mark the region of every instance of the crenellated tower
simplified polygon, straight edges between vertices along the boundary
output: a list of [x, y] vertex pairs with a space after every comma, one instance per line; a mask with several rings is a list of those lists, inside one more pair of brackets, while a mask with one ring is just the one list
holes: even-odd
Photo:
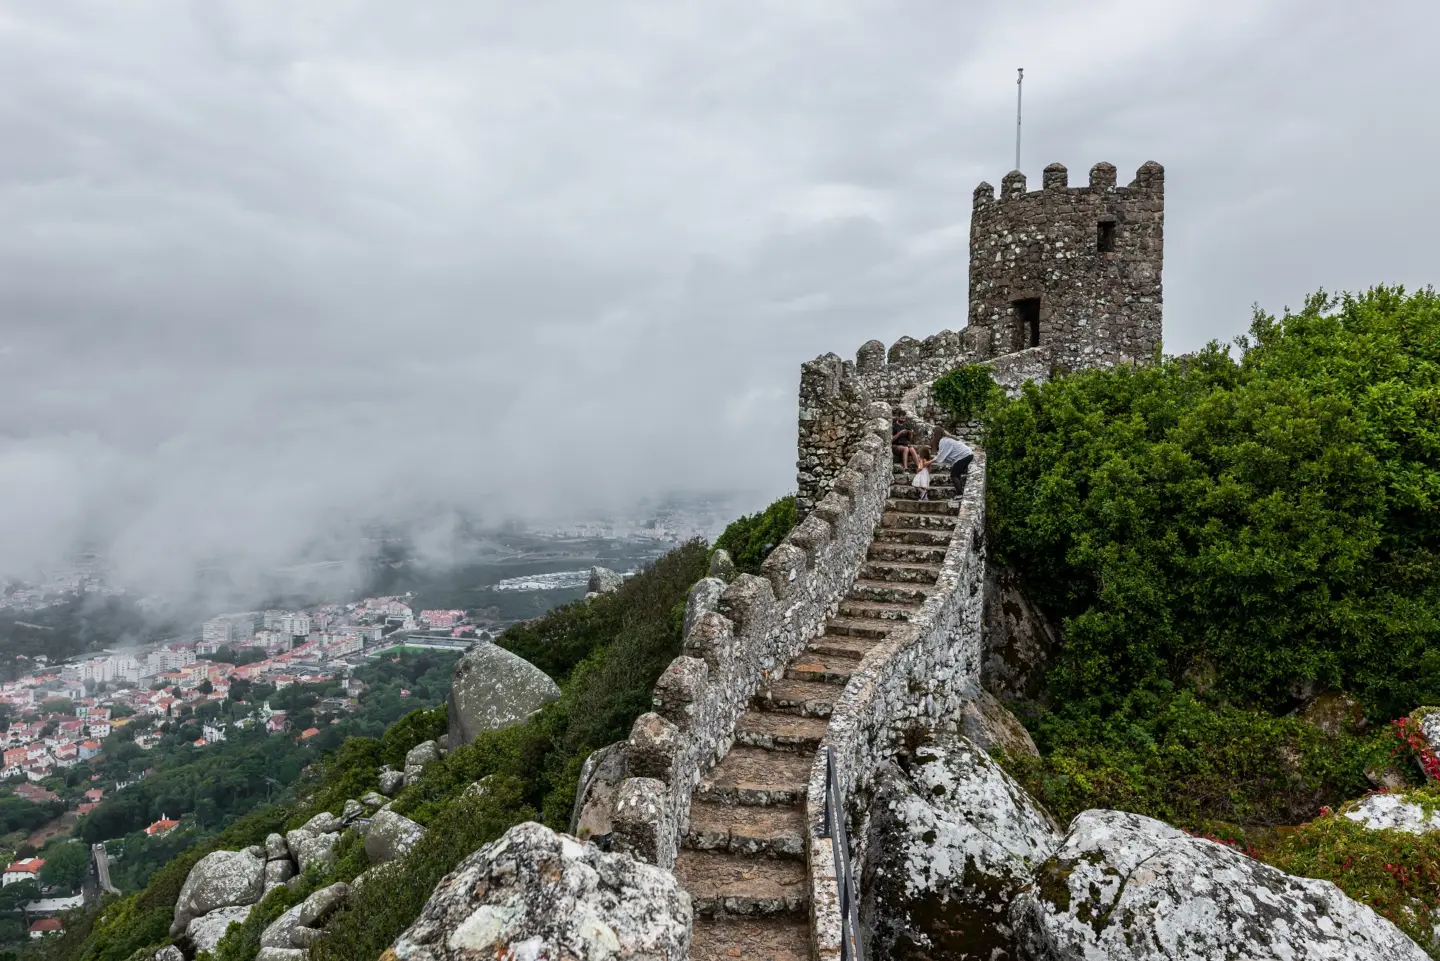
[[979, 361], [1037, 347], [1047, 348], [1051, 367], [1059, 371], [1151, 361], [1161, 341], [1164, 192], [1164, 169], [1156, 162], [1146, 162], [1127, 187], [1117, 186], [1116, 167], [1102, 162], [1091, 168], [1089, 186], [1069, 187], [1066, 167], [1056, 163], [1044, 168], [1042, 189], [1027, 192], [1025, 174], [1013, 170], [1002, 179], [999, 198], [989, 183], [981, 183], [974, 192], [970, 239], [969, 324], [966, 341]]

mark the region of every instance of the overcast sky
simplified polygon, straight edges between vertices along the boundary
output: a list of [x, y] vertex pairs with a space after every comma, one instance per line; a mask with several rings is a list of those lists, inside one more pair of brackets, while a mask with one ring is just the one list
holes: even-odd
[[259, 565], [282, 561], [344, 517], [426, 518], [455, 504], [486, 515], [580, 513], [669, 488], [740, 491], [753, 508], [792, 488], [797, 365], [818, 354], [964, 324], [970, 192], [981, 179], [996, 183], [1013, 164], [1015, 67], [1026, 67], [1024, 169], [1036, 187], [1045, 163], [1063, 161], [1077, 184], [1098, 160], [1117, 164], [1123, 184], [1146, 159], [1166, 166], [1165, 344], [1174, 353], [1243, 331], [1253, 302], [1277, 311], [1313, 290], [1436, 281], [1440, 3], [1343, 0], [1113, 0], [1109, 2], [570, 2], [257, 0], [0, 2], [0, 575], [26, 573], [85, 531], [99, 531], [127, 573], [163, 580], [220, 551]]

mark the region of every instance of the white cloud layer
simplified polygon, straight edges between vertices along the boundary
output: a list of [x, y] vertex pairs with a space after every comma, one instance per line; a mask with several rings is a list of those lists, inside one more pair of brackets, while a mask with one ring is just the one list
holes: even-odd
[[1440, 6], [1425, 2], [1038, 2], [583, 3], [93, 0], [47, 4], [0, 1], [0, 577], [31, 572], [87, 534], [100, 536], [125, 572], [155, 585], [182, 585], [197, 563], [221, 555], [255, 567], [283, 563], [353, 519], [427, 519], [454, 506], [490, 518], [584, 513], [664, 489], [743, 491], [755, 507], [792, 485], [797, 365], [815, 354], [964, 324], [969, 195], [981, 178], [996, 184], [1013, 160], [1014, 67], [1026, 66], [1025, 172], [1059, 159], [1078, 181], [1100, 159], [1128, 174], [1149, 158], [1167, 166], [1166, 341], [1173, 352], [1239, 333], [1254, 301], [1275, 310], [1315, 289], [1434, 281], [1440, 192], [1428, 188], [1440, 138], [1432, 119]]

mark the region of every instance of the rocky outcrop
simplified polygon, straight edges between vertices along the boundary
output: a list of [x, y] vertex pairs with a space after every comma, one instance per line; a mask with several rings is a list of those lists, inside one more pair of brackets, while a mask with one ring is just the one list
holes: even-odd
[[152, 957], [152, 961], [185, 961], [184, 955], [179, 948], [172, 945], [168, 945], [157, 950]]
[[607, 568], [597, 566], [590, 568], [587, 586], [588, 593], [597, 594], [609, 593], [618, 590], [624, 583], [625, 579], [623, 574]]
[[1058, 850], [1038, 867], [1034, 883], [1013, 904], [1009, 915], [1028, 957], [1039, 959], [1132, 959], [1136, 961], [1207, 961], [1218, 958], [1243, 958], [1249, 961], [1424, 961], [1429, 956], [1387, 920], [1349, 898], [1330, 882], [1292, 877], [1215, 842], [1193, 837], [1151, 818], [1114, 811], [1087, 811], [1077, 816]]
[[429, 765], [440, 758], [440, 750], [436, 741], [428, 740], [416, 745], [408, 751], [404, 761], [404, 782], [406, 786], [417, 783], [424, 769]]
[[1008, 906], [1031, 879], [1031, 869], [1058, 845], [1061, 833], [1051, 819], [981, 748], [962, 736], [942, 736], [913, 753], [907, 772], [894, 766], [877, 778], [879, 786], [871, 809], [870, 850], [861, 884], [863, 915], [873, 933], [872, 956], [899, 959], [985, 959], [1014, 957], [1016, 935], [1005, 919]]
[[192, 920], [187, 927], [186, 935], [194, 953], [213, 951], [225, 934], [232, 923], [243, 923], [248, 917], [254, 906], [253, 904], [220, 908]]
[[247, 851], [215, 851], [201, 859], [192, 869], [180, 891], [175, 907], [171, 935], [176, 936], [187, 930], [192, 920], [224, 907], [252, 905], [264, 894], [265, 860]]
[[383, 961], [471, 961], [483, 958], [580, 958], [646, 961], [686, 961], [690, 944], [691, 901], [670, 872], [625, 857], [604, 852], [532, 822], [521, 824], [469, 856], [436, 887], [416, 922], [382, 956]]
[[1345, 734], [1361, 734], [1367, 729], [1367, 722], [1363, 707], [1357, 699], [1343, 692], [1329, 691], [1318, 695], [1309, 701], [1300, 712], [1300, 719], [1333, 737]]
[[987, 576], [983, 625], [983, 660], [981, 678], [984, 688], [1001, 698], [1009, 700], [1033, 700], [1040, 696], [1045, 672], [1059, 644], [1058, 632], [1023, 592], [1018, 574], [1014, 570], [992, 571]]
[[1396, 794], [1374, 794], [1366, 797], [1342, 809], [1342, 816], [1375, 830], [1388, 829], [1398, 830], [1406, 833], [1419, 834], [1440, 830], [1440, 810], [1427, 809], [1419, 803]]
[[372, 863], [381, 863], [397, 859], [406, 855], [424, 835], [424, 828], [417, 823], [391, 810], [382, 810], [373, 818], [365, 835], [364, 845], [367, 856]]
[[1018, 719], [993, 695], [972, 681], [965, 684], [966, 694], [960, 709], [959, 727], [962, 734], [984, 750], [999, 749], [1012, 757], [1028, 756], [1038, 757], [1039, 753], [1029, 733]]
[[350, 896], [350, 886], [344, 883], [337, 883], [315, 890], [303, 901], [287, 910], [263, 931], [260, 941], [262, 952], [256, 961], [265, 956], [264, 951], [269, 948], [276, 959], [295, 957], [278, 952], [301, 952], [301, 956], [308, 955], [308, 949], [318, 936], [324, 920]]
[[730, 553], [722, 548], [717, 548], [712, 553], [708, 567], [708, 575], [722, 580], [728, 583], [734, 577], [737, 572], [736, 566]]
[[449, 737], [452, 748], [467, 744], [482, 732], [521, 723], [547, 703], [560, 697], [560, 689], [550, 677], [523, 659], [489, 642], [483, 642], [466, 652], [455, 665], [448, 705]]
[[593, 752], [586, 760], [582, 768], [577, 788], [576, 799], [569, 828], [571, 834], [585, 840], [608, 837], [612, 831], [611, 816], [620, 784], [627, 776], [628, 741], [621, 741]]
[[379, 793], [387, 797], [393, 797], [405, 786], [405, 776], [403, 772], [394, 770], [387, 765], [382, 767], [379, 773]]

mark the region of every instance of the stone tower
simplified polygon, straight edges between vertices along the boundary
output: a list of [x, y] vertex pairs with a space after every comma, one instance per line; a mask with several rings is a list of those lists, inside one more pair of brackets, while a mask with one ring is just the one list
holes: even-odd
[[977, 361], [1033, 348], [1047, 348], [1052, 369], [1060, 371], [1151, 361], [1161, 341], [1164, 171], [1158, 163], [1146, 162], [1128, 186], [1117, 187], [1115, 166], [1101, 162], [1091, 169], [1088, 187], [1068, 187], [1066, 167], [1057, 163], [1044, 169], [1042, 190], [1027, 192], [1025, 174], [1015, 170], [1003, 177], [999, 199], [989, 183], [981, 183], [974, 192], [970, 242], [970, 311], [967, 344]]

